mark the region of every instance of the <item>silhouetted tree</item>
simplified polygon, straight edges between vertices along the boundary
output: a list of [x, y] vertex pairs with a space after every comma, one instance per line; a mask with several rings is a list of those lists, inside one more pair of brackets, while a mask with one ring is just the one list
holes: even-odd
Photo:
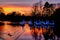
[[3, 12], [3, 8], [0, 8], [0, 21], [6, 20], [5, 19], [5, 13]]
[[60, 37], [60, 31], [59, 33], [60, 27], [60, 8], [56, 9], [56, 10], [52, 16], [54, 18], [55, 22], [55, 31], [56, 35]]
[[33, 8], [32, 12], [32, 16], [36, 16], [34, 17], [40, 16], [40, 14], [38, 10], [38, 3], [34, 4], [32, 8]]
[[48, 4], [50, 3], [46, 2], [43, 8], [43, 9], [42, 13], [44, 17], [48, 17], [46, 18], [51, 19], [49, 17], [53, 14], [54, 10], [53, 4]]
[[49, 7], [49, 3], [47, 1], [44, 6], [48, 8]]
[[8, 13], [6, 17], [8, 18], [5, 20], [13, 21], [17, 22], [20, 21], [20, 16], [22, 15], [17, 14], [19, 13], [13, 12], [9, 14]]

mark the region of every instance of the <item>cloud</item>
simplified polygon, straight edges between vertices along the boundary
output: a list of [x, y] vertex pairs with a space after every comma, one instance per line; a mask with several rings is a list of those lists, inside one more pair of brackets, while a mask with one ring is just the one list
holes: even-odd
[[0, 2], [31, 2], [29, 3], [34, 2], [38, 2], [40, 0], [0, 0]]
[[33, 5], [35, 3], [39, 2], [39, 0], [0, 0], [0, 4], [15, 4], [20, 5], [18, 4], [23, 5]]
[[[0, 0], [0, 5], [10, 4], [15, 5], [15, 4], [18, 5], [33, 5], [35, 3], [39, 2], [40, 0]], [[60, 4], [60, 0], [47, 0], [49, 3], [58, 3], [59, 2]], [[46, 0], [42, 0], [44, 2], [46, 2]]]

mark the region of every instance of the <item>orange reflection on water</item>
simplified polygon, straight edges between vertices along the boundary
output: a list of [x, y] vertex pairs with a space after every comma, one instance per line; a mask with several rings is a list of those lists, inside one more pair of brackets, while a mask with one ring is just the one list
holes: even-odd
[[30, 28], [28, 24], [25, 24], [24, 28], [28, 33], [30, 30]]
[[34, 31], [39, 35], [44, 33], [42, 32], [46, 33], [48, 31], [44, 28], [40, 27], [40, 31], [39, 29], [35, 27], [35, 29], [31, 29], [30, 31], [30, 28], [28, 24], [25, 24], [24, 28], [23, 28], [20, 26], [14, 26], [8, 25], [6, 24], [10, 22], [5, 22], [5, 25], [0, 27], [0, 31], [3, 31], [5, 33], [9, 33], [13, 34], [18, 31], [22, 32], [20, 31], [25, 30], [27, 32], [31, 32], [32, 36], [34, 33]]
[[4, 30], [2, 29], [4, 28], [0, 26], [0, 31]]

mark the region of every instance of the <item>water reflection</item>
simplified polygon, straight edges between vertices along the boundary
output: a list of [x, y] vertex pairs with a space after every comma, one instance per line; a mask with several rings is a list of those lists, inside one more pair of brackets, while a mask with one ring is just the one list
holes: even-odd
[[24, 27], [25, 23], [25, 20], [23, 20], [19, 22], [22, 27]]
[[4, 24], [1, 20], [0, 22], [0, 26], [4, 25]]
[[[20, 40], [20, 37], [22, 37], [23, 38], [23, 35], [25, 35], [25, 37], [27, 36], [28, 37], [27, 35], [29, 35], [29, 38], [32, 39], [33, 38], [34, 39], [34, 38], [38, 40], [40, 40], [39, 37], [42, 36], [43, 33], [46, 33], [48, 29], [47, 29], [49, 25], [51, 27], [54, 26], [54, 22], [50, 22], [50, 21], [41, 21], [40, 20], [38, 21], [38, 20], [34, 21], [34, 25], [33, 22], [31, 20], [30, 21], [25, 21], [25, 20], [23, 20], [19, 22], [10, 22], [10, 21], [3, 21], [3, 22], [0, 22], [1, 24], [4, 24], [0, 26], [0, 33], [2, 38], [3, 37], [4, 39], [9, 40], [10, 39], [11, 40], [19, 39]], [[26, 35], [26, 34], [28, 34]], [[51, 25], [52, 24], [52, 25]], [[34, 26], [35, 26], [35, 27]], [[24, 34], [25, 33], [25, 34]], [[38, 37], [38, 38], [37, 37]]]
[[28, 20], [28, 23], [31, 30], [34, 25], [31, 19], [29, 22]]
[[12, 23], [8, 23], [8, 25], [15, 26], [20, 26], [19, 22], [10, 22]]

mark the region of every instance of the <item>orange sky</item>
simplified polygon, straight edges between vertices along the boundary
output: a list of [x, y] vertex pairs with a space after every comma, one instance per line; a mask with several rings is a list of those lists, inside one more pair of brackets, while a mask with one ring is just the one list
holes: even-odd
[[32, 10], [30, 6], [2, 6], [2, 7], [4, 10], [5, 14], [7, 14], [14, 11], [21, 12], [19, 13], [25, 14], [25, 12], [28, 16], [31, 11]]

